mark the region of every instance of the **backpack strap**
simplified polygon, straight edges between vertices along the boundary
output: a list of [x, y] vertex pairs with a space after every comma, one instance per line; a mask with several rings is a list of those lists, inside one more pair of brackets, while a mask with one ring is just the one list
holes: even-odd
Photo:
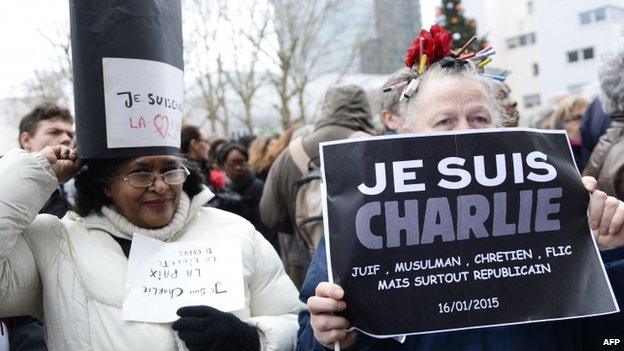
[[303, 144], [303, 139], [304, 138], [300, 137], [293, 140], [289, 143], [288, 149], [293, 161], [302, 174], [308, 174], [308, 167], [310, 160], [311, 160], [309, 156], [305, 151]]
[[[303, 137], [299, 137], [291, 141], [288, 146], [288, 149], [293, 160], [295, 164], [302, 174], [305, 174], [309, 172], [311, 159], [304, 149], [303, 141]], [[361, 131], [356, 131], [348, 136], [349, 139], [354, 138], [364, 138], [371, 137], [371, 134]]]

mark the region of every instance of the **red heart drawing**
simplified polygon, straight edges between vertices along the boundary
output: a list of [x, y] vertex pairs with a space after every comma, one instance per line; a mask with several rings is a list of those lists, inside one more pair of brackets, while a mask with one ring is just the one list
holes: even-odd
[[158, 133], [160, 134], [162, 138], [166, 137], [169, 125], [169, 120], [167, 116], [158, 114], [154, 117], [154, 124]]

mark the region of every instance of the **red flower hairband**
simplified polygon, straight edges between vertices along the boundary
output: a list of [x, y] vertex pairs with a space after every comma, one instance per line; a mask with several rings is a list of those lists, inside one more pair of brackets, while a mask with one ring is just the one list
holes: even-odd
[[[437, 24], [431, 25], [430, 32], [422, 28], [419, 34], [412, 43], [405, 56], [404, 61], [405, 65], [409, 68], [412, 68], [423, 60], [427, 60], [428, 65], [434, 63], [446, 56], [451, 54], [451, 48], [453, 39], [451, 33]], [[426, 55], [426, 59], [422, 59], [424, 55]]]
[[392, 85], [383, 89], [383, 92], [388, 92], [393, 90], [404, 89], [399, 100], [402, 101], [409, 98], [414, 95], [418, 87], [419, 81], [419, 77], [422, 76], [427, 66], [437, 62], [448, 56], [460, 60], [469, 60], [480, 61], [476, 63], [482, 75], [501, 81], [505, 81], [505, 77], [483, 73], [483, 68], [492, 61], [491, 57], [495, 52], [490, 45], [475, 53], [473, 52], [461, 55], [477, 38], [473, 37], [458, 50], [454, 52], [451, 50], [453, 38], [450, 32], [437, 24], [433, 24], [429, 31], [422, 29], [419, 34], [413, 41], [411, 45], [408, 49], [404, 58], [404, 62], [407, 67], [415, 71], [418, 77], [410, 80]]

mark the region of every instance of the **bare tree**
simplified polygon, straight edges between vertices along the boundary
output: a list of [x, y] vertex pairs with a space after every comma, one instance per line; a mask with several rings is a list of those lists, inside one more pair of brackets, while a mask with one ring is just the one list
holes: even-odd
[[[231, 61], [234, 65], [226, 74], [231, 87], [234, 92], [241, 101], [243, 109], [242, 113], [238, 118], [245, 126], [249, 134], [253, 134], [253, 120], [252, 109], [256, 93], [265, 82], [266, 75], [258, 71], [258, 60], [260, 52], [260, 48], [264, 43], [270, 18], [267, 7], [261, 9], [257, 0], [252, 0], [251, 4], [241, 3], [231, 9], [230, 13], [234, 13], [238, 16], [234, 19], [230, 15], [227, 17], [232, 33], [233, 52], [235, 56]], [[248, 53], [248, 60], [241, 59], [241, 53]], [[229, 4], [235, 5], [235, 1]]]
[[56, 34], [55, 37], [51, 37], [40, 30], [38, 30], [41, 36], [47, 40], [54, 49], [57, 58], [55, 64], [56, 68], [55, 71], [59, 72], [59, 74], [73, 84], [73, 76], [71, 52], [71, 37], [69, 29], [65, 26], [57, 26]]
[[23, 84], [24, 88], [27, 93], [27, 101], [29, 97], [31, 101], [36, 103], [43, 102], [51, 102], [67, 106], [69, 103], [69, 98], [67, 95], [68, 84], [67, 77], [62, 72], [50, 70], [38, 70], [40, 69], [34, 71], [35, 78], [27, 81]]
[[[201, 104], [206, 111], [213, 131], [220, 122], [225, 133], [229, 132], [230, 117], [241, 122], [251, 134], [254, 124], [253, 109], [258, 100], [258, 91], [268, 83], [276, 92], [276, 101], [274, 105], [280, 116], [280, 124], [284, 128], [296, 121], [306, 122], [309, 117], [306, 112], [309, 108], [307, 98], [309, 84], [322, 75], [329, 72], [338, 73], [338, 81], [348, 70], [356, 56], [361, 35], [346, 32], [345, 28], [351, 25], [346, 7], [356, 5], [356, 0], [329, 0], [315, 1], [277, 0], [247, 0], [236, 2], [221, 0], [186, 0], [189, 15], [194, 22], [192, 33], [187, 36], [186, 45], [193, 53], [187, 57], [187, 68], [196, 78], [192, 89], [200, 96]], [[340, 59], [332, 60], [330, 55], [339, 48], [342, 52]]]
[[40, 35], [51, 45], [52, 50], [48, 60], [49, 64], [44, 68], [37, 68], [33, 71], [34, 77], [25, 81], [19, 85], [22, 92], [21, 96], [5, 99], [0, 112], [7, 117], [7, 122], [11, 125], [16, 127], [23, 116], [35, 106], [43, 102], [52, 102], [72, 109], [73, 99], [73, 81], [70, 42], [70, 34], [67, 25], [57, 25], [56, 30], [50, 33], [45, 33], [39, 30]]
[[229, 111], [226, 98], [227, 87], [229, 83], [223, 65], [223, 54], [219, 44], [220, 35], [226, 22], [227, 2], [223, 0], [212, 1], [196, 0], [187, 0], [185, 4], [191, 19], [191, 32], [185, 44], [187, 53], [186, 62], [186, 68], [194, 77], [195, 84], [191, 87], [191, 95], [197, 90], [200, 105], [206, 112], [206, 119], [209, 123], [213, 133], [217, 133], [219, 124], [223, 133], [228, 134], [230, 126]]
[[44, 101], [56, 103], [68, 106], [72, 103], [73, 81], [71, 54], [71, 41], [69, 27], [58, 25], [54, 34], [47, 34], [39, 30], [40, 35], [51, 45], [53, 51], [49, 61], [50, 65], [47, 67], [34, 70], [34, 78], [23, 83], [23, 88], [25, 92], [25, 97], [21, 100], [28, 105], [36, 104]]
[[[260, 50], [271, 59], [277, 71], [270, 75], [270, 81], [275, 89], [278, 96], [278, 102], [275, 106], [280, 115], [281, 124], [284, 128], [293, 122], [307, 122], [306, 107], [307, 103], [305, 98], [308, 85], [322, 74], [333, 72], [340, 72], [338, 80], [344, 75], [352, 64], [356, 56], [361, 36], [347, 37], [348, 18], [340, 20], [337, 16], [348, 12], [343, 11], [348, 7], [357, 4], [352, 0], [297, 1], [293, 0], [271, 0], [272, 10], [272, 23], [274, 43], [264, 43]], [[328, 58], [333, 50], [350, 50], [349, 55], [341, 57], [339, 61], [332, 64]], [[293, 114], [291, 101], [295, 98], [298, 109], [298, 115]], [[347, 41], [341, 41], [346, 37]]]

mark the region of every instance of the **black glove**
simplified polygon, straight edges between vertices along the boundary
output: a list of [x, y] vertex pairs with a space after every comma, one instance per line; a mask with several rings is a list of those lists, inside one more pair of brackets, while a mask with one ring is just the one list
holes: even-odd
[[257, 351], [261, 348], [257, 329], [243, 322], [231, 313], [222, 312], [214, 308], [207, 306], [187, 306], [179, 309], [177, 313], [181, 318], [176, 321], [172, 326], [174, 330], [178, 331], [178, 335], [184, 342], [189, 350], [194, 351]]

